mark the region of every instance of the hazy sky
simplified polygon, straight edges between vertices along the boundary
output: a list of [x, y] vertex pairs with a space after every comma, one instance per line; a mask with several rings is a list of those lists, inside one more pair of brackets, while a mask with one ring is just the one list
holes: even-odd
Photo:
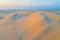
[[22, 6], [22, 8], [27, 7], [33, 7], [31, 6], [35, 7], [39, 7], [38, 6], [42, 8], [42, 9], [46, 7], [49, 9], [50, 8], [56, 9], [60, 9], [60, 0], [0, 0], [0, 9], [4, 9], [15, 8], [19, 8], [17, 7], [21, 8]]

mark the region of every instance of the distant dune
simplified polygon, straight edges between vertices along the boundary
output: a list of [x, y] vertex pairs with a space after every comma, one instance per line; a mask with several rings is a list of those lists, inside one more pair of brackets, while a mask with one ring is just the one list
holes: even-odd
[[1, 19], [0, 20], [0, 40], [60, 40], [60, 22], [59, 24], [60, 20], [60, 16], [56, 14], [56, 12], [60, 12], [60, 11], [55, 11], [51, 12], [45, 11], [33, 11], [35, 12], [29, 11], [20, 11], [20, 12], [6, 13], [8, 14], [4, 13], [2, 13], [4, 14], [0, 13], [1, 16], [0, 17], [4, 17]]

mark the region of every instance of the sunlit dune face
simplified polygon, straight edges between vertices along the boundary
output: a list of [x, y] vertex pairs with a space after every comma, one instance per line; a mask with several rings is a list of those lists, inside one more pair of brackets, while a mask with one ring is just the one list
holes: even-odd
[[35, 23], [43, 20], [42, 16], [39, 16], [39, 14], [33, 14], [28, 17], [28, 19], [32, 22], [30, 23]]
[[[31, 40], [36, 37], [35, 36], [37, 36], [37, 33], [35, 34], [35, 32], [37, 32], [38, 30], [45, 26], [44, 25], [46, 25], [44, 24], [44, 20], [43, 17], [36, 13], [35, 14], [32, 14], [28, 16], [27, 21], [29, 23], [25, 26], [26, 27], [26, 29], [22, 31], [22, 34], [26, 36], [27, 35], [27, 39], [26, 40]], [[28, 32], [28, 34], [27, 33]], [[30, 33], [30, 32], [32, 32]], [[30, 34], [30, 35], [29, 34]], [[32, 37], [31, 37], [32, 36]]]

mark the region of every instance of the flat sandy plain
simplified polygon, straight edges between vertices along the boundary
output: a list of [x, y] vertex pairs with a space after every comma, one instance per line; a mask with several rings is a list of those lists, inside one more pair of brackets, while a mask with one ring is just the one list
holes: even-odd
[[21, 11], [17, 12], [5, 13], [0, 13], [0, 40], [60, 40], [60, 11]]

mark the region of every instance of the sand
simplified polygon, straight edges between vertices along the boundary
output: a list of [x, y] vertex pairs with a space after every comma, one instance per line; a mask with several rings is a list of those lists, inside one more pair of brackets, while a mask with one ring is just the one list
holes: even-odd
[[[41, 11], [43, 12], [39, 11], [34, 11], [36, 12], [28, 11], [20, 11], [22, 12], [13, 13], [5, 14], [7, 15], [3, 16], [5, 18], [1, 19], [0, 20], [0, 40], [60, 40], [60, 26], [58, 22], [60, 20], [60, 16], [56, 16], [58, 15], [54, 14], [55, 12], [54, 13], [48, 12]], [[0, 13], [0, 15], [1, 15], [1, 14]], [[14, 17], [14, 15], [15, 15], [15, 16]], [[51, 22], [51, 20], [52, 20], [52, 21]]]

